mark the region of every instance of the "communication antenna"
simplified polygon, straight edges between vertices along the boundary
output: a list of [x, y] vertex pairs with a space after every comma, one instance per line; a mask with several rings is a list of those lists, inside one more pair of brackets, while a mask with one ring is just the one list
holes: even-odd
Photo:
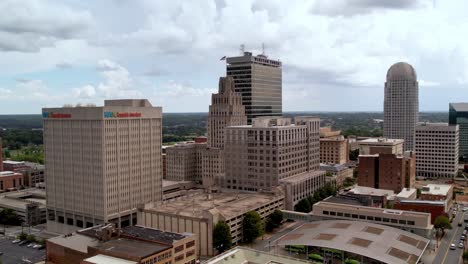
[[246, 45], [242, 44], [241, 43], [240, 48], [241, 55], [244, 55], [245, 47], [245, 46]]

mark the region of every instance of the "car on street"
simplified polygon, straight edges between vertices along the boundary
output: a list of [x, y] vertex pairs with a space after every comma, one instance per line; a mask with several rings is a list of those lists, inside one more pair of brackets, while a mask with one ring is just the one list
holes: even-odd
[[37, 244], [36, 244], [31, 248], [38, 249], [42, 246], [41, 245]]
[[19, 241], [18, 245], [22, 246], [30, 242], [26, 241], [28, 240], [24, 240], [20, 242]]
[[14, 244], [19, 243], [21, 240], [20, 239], [16, 239], [11, 242]]
[[455, 250], [456, 249], [456, 245], [455, 244], [451, 244], [450, 247], [451, 250]]
[[467, 235], [466, 234], [468, 231], [466, 229], [463, 231], [463, 235]]
[[458, 246], [460, 248], [464, 248], [464, 244], [463, 243], [459, 243]]
[[35, 244], [36, 245], [35, 243], [31, 243], [27, 245], [28, 248], [32, 248]]
[[461, 210], [464, 212], [468, 211], [468, 208], [466, 207], [465, 207]]

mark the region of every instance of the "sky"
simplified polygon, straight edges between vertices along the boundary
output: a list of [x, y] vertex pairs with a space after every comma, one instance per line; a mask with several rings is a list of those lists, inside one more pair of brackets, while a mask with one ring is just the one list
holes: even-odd
[[240, 54], [240, 44], [255, 54], [261, 53], [264, 42], [266, 55], [283, 62], [283, 111], [382, 111], [385, 76], [389, 67], [396, 62], [405, 61], [413, 65], [418, 74], [420, 111], [448, 111], [448, 102], [463, 102], [468, 100], [468, 0], [329, 0], [201, 0], [197, 1], [171, 0], [109, 0], [93, 1], [71, 0], [1, 0], [0, 5], [3, 14], [0, 18], [0, 114], [39, 114], [42, 107], [58, 107], [68, 104], [102, 104], [105, 99], [128, 98], [147, 98], [155, 105], [162, 106], [164, 112], [207, 112], [211, 93], [216, 92], [219, 77], [225, 76], [225, 62], [219, 59], [224, 56], [236, 56]]

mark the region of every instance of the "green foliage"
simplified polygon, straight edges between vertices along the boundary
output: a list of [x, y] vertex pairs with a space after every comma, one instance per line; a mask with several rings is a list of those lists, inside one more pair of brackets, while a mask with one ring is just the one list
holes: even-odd
[[359, 264], [360, 262], [356, 260], [352, 259], [346, 259], [344, 263], [347, 264]]
[[39, 239], [35, 242], [37, 242], [37, 244], [44, 246], [46, 245], [46, 243], [45, 239]]
[[350, 177], [346, 178], [345, 179], [343, 182], [343, 186], [346, 188], [352, 186], [356, 183], [356, 179], [354, 178], [348, 178]]
[[13, 155], [11, 156], [11, 160], [18, 161], [26, 161], [44, 164], [44, 158], [43, 147], [42, 145], [39, 145], [35, 146], [30, 146], [24, 147], [19, 150], [15, 151]]
[[463, 259], [465, 262], [468, 261], [468, 251], [464, 251], [463, 254]]
[[314, 192], [313, 196], [308, 196], [308, 197], [301, 200], [295, 205], [294, 210], [295, 211], [307, 213], [313, 210], [313, 204], [322, 200], [330, 196], [334, 196], [337, 192], [335, 187], [332, 183], [328, 183], [318, 190]]
[[294, 206], [294, 211], [306, 213], [310, 212], [312, 208], [311, 204], [309, 200], [309, 199], [306, 198], [301, 200]]
[[26, 240], [30, 242], [36, 242], [36, 237], [34, 235], [30, 234], [28, 236], [27, 234]]
[[20, 149], [29, 145], [43, 145], [42, 130], [20, 129], [8, 129], [6, 130], [0, 130], [0, 136], [2, 139], [2, 144], [3, 148], [7, 148], [9, 150], [15, 150]]
[[257, 212], [253, 211], [249, 211], [244, 215], [243, 224], [243, 236], [244, 242], [249, 243], [253, 242], [257, 237], [261, 236], [264, 232], [264, 228], [263, 223], [260, 216]]
[[445, 229], [452, 229], [452, 227], [451, 225], [448, 217], [444, 215], [441, 215], [437, 216], [434, 222], [434, 227], [438, 229], [442, 230], [443, 233]]
[[230, 228], [224, 221], [219, 221], [215, 226], [213, 232], [213, 247], [217, 249], [219, 253], [221, 253], [229, 249], [232, 245], [232, 240]]
[[21, 233], [16, 237], [21, 240], [26, 240], [27, 238], [27, 234], [23, 232]]
[[349, 153], [349, 160], [357, 161], [359, 154], [359, 149], [355, 149], [357, 150], [350, 150]]
[[274, 229], [278, 227], [282, 224], [283, 218], [283, 213], [279, 210], [275, 210], [273, 213], [268, 216], [265, 227], [266, 231], [270, 232]]
[[20, 225], [22, 221], [21, 218], [11, 209], [7, 208], [0, 211], [0, 224], [7, 225]]
[[418, 188], [416, 189], [417, 191], [417, 198], [420, 198], [422, 191], [422, 190]]

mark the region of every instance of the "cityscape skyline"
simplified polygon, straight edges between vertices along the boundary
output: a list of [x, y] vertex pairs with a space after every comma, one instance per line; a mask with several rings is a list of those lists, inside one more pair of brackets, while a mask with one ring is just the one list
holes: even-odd
[[[333, 3], [321, 3], [313, 1], [288, 3], [288, 9], [279, 2], [246, 1], [236, 5], [228, 1], [208, 1], [196, 6], [182, 2], [165, 3], [150, 1], [137, 1], [130, 3], [109, 0], [98, 4], [70, 1], [62, 2], [32, 3], [26, 7], [14, 2], [3, 2], [2, 8], [16, 19], [0, 21], [0, 32], [7, 37], [0, 39], [0, 66], [4, 69], [0, 75], [0, 114], [28, 114], [39, 113], [41, 107], [57, 106], [56, 102], [73, 103], [98, 103], [105, 99], [132, 98], [147, 98], [156, 105], [161, 105], [165, 112], [206, 112], [210, 94], [216, 91], [218, 77], [226, 75], [225, 62], [218, 60], [224, 56], [239, 56], [239, 45], [245, 44], [245, 50], [258, 54], [262, 53], [262, 42], [266, 45], [265, 52], [271, 58], [280, 59], [283, 64], [283, 111], [321, 111], [346, 112], [348, 108], [357, 111], [382, 111], [386, 68], [399, 61], [407, 61], [420, 73], [420, 111], [446, 111], [449, 102], [464, 102], [463, 92], [466, 88], [467, 72], [464, 61], [468, 54], [464, 47], [463, 33], [467, 32], [462, 1], [399, 1], [391, 5], [376, 1], [337, 1]], [[47, 13], [63, 13], [52, 22]], [[119, 15], [110, 17], [103, 10]], [[113, 17], [126, 17], [123, 22]], [[24, 8], [29, 12], [18, 12]]]

